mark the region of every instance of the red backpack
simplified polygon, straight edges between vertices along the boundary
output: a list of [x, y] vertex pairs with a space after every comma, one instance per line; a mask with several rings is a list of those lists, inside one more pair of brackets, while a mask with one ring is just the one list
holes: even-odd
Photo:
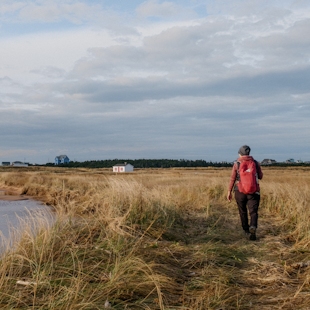
[[238, 169], [239, 182], [238, 183], [238, 190], [243, 193], [246, 194], [252, 194], [259, 191], [259, 190], [257, 168], [256, 160], [251, 159], [247, 160], [237, 161]]

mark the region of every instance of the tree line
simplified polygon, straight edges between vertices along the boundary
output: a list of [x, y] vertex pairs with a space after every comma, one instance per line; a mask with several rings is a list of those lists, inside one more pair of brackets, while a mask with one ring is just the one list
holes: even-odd
[[[85, 168], [111, 168], [117, 164], [128, 163], [134, 166], [134, 168], [187, 168], [210, 167], [231, 167], [233, 164], [233, 162], [216, 162], [201, 160], [174, 159], [173, 159], [110, 159], [106, 160], [92, 160], [80, 162], [78, 161], [72, 161], [69, 163], [56, 165], [60, 167]], [[265, 166], [281, 167], [304, 166], [310, 167], [310, 162], [300, 163], [285, 163], [277, 162], [275, 163], [262, 165]], [[47, 163], [46, 166], [54, 166], [54, 163]]]
[[[111, 159], [107, 160], [93, 160], [81, 162], [77, 161], [72, 161], [67, 164], [59, 164], [58, 166], [66, 167], [103, 168], [112, 168], [115, 164], [128, 163], [134, 166], [134, 168], [184, 168], [207, 167], [228, 167], [232, 166], [232, 163], [224, 162], [210, 162], [203, 160], [191, 160], [181, 159], [177, 160], [173, 159], [120, 159]], [[48, 165], [52, 166], [55, 164], [49, 163]]]

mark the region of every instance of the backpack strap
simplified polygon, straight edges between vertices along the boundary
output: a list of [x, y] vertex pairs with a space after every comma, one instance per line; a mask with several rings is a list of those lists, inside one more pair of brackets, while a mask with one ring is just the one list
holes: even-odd
[[237, 165], [237, 172], [236, 181], [240, 181], [240, 175], [239, 171], [240, 165], [240, 161], [236, 160], [238, 161], [235, 161], [236, 167]]

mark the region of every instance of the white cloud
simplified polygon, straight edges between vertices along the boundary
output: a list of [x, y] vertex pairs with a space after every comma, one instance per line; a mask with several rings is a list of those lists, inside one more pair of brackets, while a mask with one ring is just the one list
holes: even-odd
[[94, 4], [81, 1], [74, 1], [74, 2], [66, 0], [45, 0], [43, 1], [21, 1], [12, 3], [11, 1], [2, 1], [6, 3], [1, 5], [0, 13], [6, 16], [6, 14], [14, 14], [14, 18], [13, 23], [22, 22], [40, 22], [44, 23], [55, 22], [62, 20], [67, 20], [73, 23], [79, 24], [85, 21], [91, 20], [95, 16], [96, 18], [99, 14], [104, 12], [101, 6]]
[[40, 80], [35, 73], [47, 71], [47, 68], [58, 68], [55, 70], [66, 71], [72, 69], [76, 61], [87, 55], [89, 46], [98, 46], [100, 47], [111, 44], [114, 40], [106, 31], [93, 31], [90, 29], [82, 29], [77, 31], [71, 31], [47, 33], [34, 34], [11, 38], [0, 39], [0, 52], [2, 56], [0, 60], [0, 69], [4, 72], [11, 78], [29, 84]]
[[185, 10], [182, 7], [177, 5], [176, 3], [172, 2], [165, 1], [161, 3], [159, 1], [155, 0], [144, 1], [141, 5], [138, 6], [136, 10], [138, 14], [144, 17], [172, 17]]
[[25, 4], [23, 2], [17, 1], [11, 2], [13, 1], [2, 1], [0, 9], [0, 14], [2, 15], [14, 13], [24, 7]]
[[[139, 157], [204, 158], [208, 160], [232, 160], [240, 144], [251, 143], [262, 160], [268, 152], [277, 160], [295, 156], [289, 145], [300, 145], [299, 154], [310, 154], [306, 141], [310, 133], [309, 124], [309, 39], [305, 34], [309, 28], [310, 6], [298, 7], [291, 1], [282, 4], [278, 1], [208, 1], [209, 16], [195, 15], [196, 5], [203, 5], [204, 1], [187, 2], [183, 1], [141, 1], [135, 12], [110, 11], [99, 1], [30, 1], [17, 3], [13, 7], [8, 0], [0, 11], [4, 18], [3, 31], [12, 23], [14, 34], [8, 33], [0, 39], [0, 142], [6, 155], [14, 149], [18, 161], [24, 154], [32, 154], [34, 161], [43, 162], [59, 153], [64, 153], [79, 160], [122, 157]], [[19, 33], [21, 24], [26, 30]], [[288, 141], [284, 148], [283, 141]]]

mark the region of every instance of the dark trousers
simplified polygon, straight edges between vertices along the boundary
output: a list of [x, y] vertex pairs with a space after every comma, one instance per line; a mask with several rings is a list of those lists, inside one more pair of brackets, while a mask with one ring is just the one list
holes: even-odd
[[[244, 194], [242, 193], [237, 190], [235, 190], [235, 198], [239, 211], [242, 227], [245, 230], [249, 230], [250, 226], [253, 226], [257, 228], [258, 218], [258, 210], [260, 199], [260, 195], [258, 194]], [[248, 215], [249, 212], [250, 220], [250, 225], [249, 224]]]

